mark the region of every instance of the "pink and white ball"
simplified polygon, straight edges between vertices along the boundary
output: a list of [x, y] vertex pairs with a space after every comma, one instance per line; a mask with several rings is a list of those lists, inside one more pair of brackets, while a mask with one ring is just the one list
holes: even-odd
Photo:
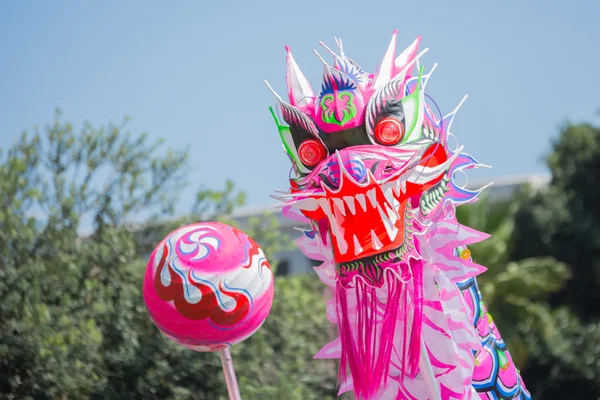
[[270, 311], [274, 293], [273, 275], [263, 250], [244, 232], [223, 223], [207, 222], [184, 226], [169, 234], [153, 251], [146, 270], [143, 287], [144, 300], [150, 316], [157, 327], [172, 340], [196, 351], [216, 351], [240, 342], [255, 333], [264, 322]]

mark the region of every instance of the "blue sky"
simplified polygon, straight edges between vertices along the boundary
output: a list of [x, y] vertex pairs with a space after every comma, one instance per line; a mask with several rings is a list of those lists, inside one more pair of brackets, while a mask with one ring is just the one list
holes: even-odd
[[451, 111], [465, 94], [470, 94], [452, 129], [467, 151], [494, 168], [470, 174], [472, 178], [483, 179], [546, 172], [541, 160], [564, 120], [597, 120], [596, 112], [600, 107], [600, 52], [598, 48], [600, 40], [600, 1], [567, 1], [545, 0], [488, 2], [476, 1], [379, 1], [370, 3], [351, 1], [176, 1], [4, 1], [0, 2], [0, 147], [7, 147], [20, 132], [51, 122], [55, 106], [63, 110], [64, 118], [80, 126], [85, 119], [97, 125], [131, 116], [130, 130], [166, 138], [170, 147], [191, 150], [190, 188], [182, 193], [181, 208], [186, 211], [198, 186], [219, 188], [228, 177], [247, 193], [249, 206], [274, 202], [268, 197], [275, 188], [286, 189], [289, 163], [281, 148], [276, 129], [267, 108], [275, 102], [261, 81], [266, 78], [280, 93], [285, 94], [285, 44], [290, 45], [297, 61], [315, 86], [319, 85], [323, 67], [312, 53], [320, 39], [333, 46], [334, 35], [344, 39], [346, 53], [367, 70], [373, 71], [383, 56], [393, 30], [398, 29], [398, 46], [400, 51], [420, 34], [430, 51], [422, 60], [427, 69], [435, 62], [440, 63], [427, 88], [444, 113]]

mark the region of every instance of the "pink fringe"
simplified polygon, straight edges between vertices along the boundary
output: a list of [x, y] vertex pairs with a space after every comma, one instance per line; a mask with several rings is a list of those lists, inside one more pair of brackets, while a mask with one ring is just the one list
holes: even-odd
[[[418, 373], [418, 367], [421, 349], [421, 329], [423, 321], [423, 308], [424, 304], [423, 281], [423, 262], [419, 259], [410, 259], [409, 263], [411, 267], [413, 275], [412, 287], [413, 311], [413, 317], [411, 335], [408, 352], [408, 363], [403, 365], [408, 365], [407, 375], [411, 378], [415, 378]], [[406, 346], [406, 339], [403, 344]]]
[[[415, 377], [418, 373], [423, 303], [422, 261], [418, 260], [411, 260], [410, 264], [402, 263], [396, 267], [399, 269], [408, 268], [412, 270], [413, 279], [406, 285], [400, 281], [392, 271], [385, 269], [386, 286], [379, 289], [367, 284], [358, 278], [354, 288], [344, 288], [338, 280], [336, 287], [336, 302], [342, 352], [339, 375], [340, 382], [345, 382], [349, 368], [352, 377], [355, 396], [359, 399], [368, 399], [386, 386], [391, 362], [392, 352], [399, 338], [395, 334], [398, 321], [402, 327], [401, 348], [396, 350], [400, 357], [401, 363], [407, 369], [401, 371], [403, 376]], [[355, 291], [357, 321], [349, 321], [348, 298], [351, 290]], [[387, 290], [387, 302], [378, 300], [377, 293], [382, 290]], [[380, 307], [383, 313], [377, 311]]]

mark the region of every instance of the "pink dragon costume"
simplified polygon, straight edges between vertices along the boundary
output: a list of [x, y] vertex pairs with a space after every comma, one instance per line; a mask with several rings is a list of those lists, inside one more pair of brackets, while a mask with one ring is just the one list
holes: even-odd
[[271, 108], [284, 148], [292, 163], [289, 192], [279, 193], [285, 215], [307, 225], [297, 243], [308, 257], [323, 263], [315, 269], [324, 284], [331, 288], [332, 297], [327, 306], [329, 320], [337, 325], [339, 336], [320, 351], [315, 358], [340, 358], [340, 394], [352, 390], [358, 399], [531, 399], [491, 317], [483, 304], [475, 277], [486, 269], [473, 261], [466, 246], [486, 239], [488, 235], [459, 224], [454, 215], [455, 206], [475, 201], [481, 190], [469, 191], [455, 182], [457, 172], [481, 166], [474, 158], [449, 144], [451, 123], [460, 105], [445, 117], [437, 116], [437, 107], [424, 91], [433, 70], [425, 75], [419, 64], [419, 37], [397, 58], [395, 33], [376, 74], [366, 73], [344, 53], [341, 40], [336, 39], [339, 54], [322, 45], [334, 57], [331, 65], [315, 52], [324, 65], [324, 73], [319, 93], [315, 93], [287, 48], [287, 88], [289, 101], [284, 100], [267, 84], [278, 100], [285, 126]]

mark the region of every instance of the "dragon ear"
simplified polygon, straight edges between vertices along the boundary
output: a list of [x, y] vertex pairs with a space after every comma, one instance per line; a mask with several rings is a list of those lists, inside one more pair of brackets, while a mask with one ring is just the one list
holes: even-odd
[[417, 84], [413, 92], [401, 99], [401, 101], [404, 113], [405, 137], [404, 142], [410, 142], [416, 140], [421, 134], [421, 127], [423, 123], [424, 115], [424, 106], [425, 102], [424, 97], [424, 87], [422, 84], [422, 73], [423, 69], [421, 66], [419, 73]]
[[280, 104], [283, 114], [283, 118], [288, 124], [297, 126], [307, 132], [314, 136], [315, 138], [319, 138], [318, 130], [316, 126], [312, 120], [298, 108], [284, 101], [274, 90], [266, 80], [264, 82], [266, 85], [276, 98]]
[[290, 50], [289, 46], [286, 46], [287, 56], [287, 68], [286, 81], [290, 103], [299, 108], [302, 109], [310, 107], [314, 101], [314, 94], [310, 84], [298, 66], [294, 59]]
[[[405, 91], [405, 78], [408, 71], [419, 58], [426, 53], [430, 49], [424, 49], [421, 53], [412, 59], [412, 61], [407, 64], [401, 72], [397, 74], [394, 78], [376, 91], [372, 96], [366, 108], [365, 121], [367, 132], [372, 141], [374, 140], [375, 129], [375, 125], [378, 117], [382, 112], [385, 106], [390, 102], [395, 102], [404, 97]], [[405, 128], [407, 134], [409, 133], [407, 125]], [[408, 99], [407, 104], [411, 102]]]
[[290, 159], [293, 168], [295, 172], [299, 175], [303, 175], [307, 174], [311, 171], [303, 165], [303, 164], [300, 160], [296, 146], [294, 142], [293, 137], [288, 126], [282, 125], [273, 108], [274, 107], [268, 107], [274, 119], [278, 129], [284, 150], [287, 154]]
[[291, 126], [283, 126], [279, 121], [272, 108], [270, 108], [278, 128], [284, 149], [290, 158], [294, 169], [298, 175], [305, 175], [310, 172], [309, 167], [315, 165], [308, 165], [301, 160], [302, 149], [305, 143], [312, 143], [305, 149], [313, 149], [308, 151], [319, 158], [324, 158], [327, 154], [327, 148], [323, 142], [319, 135], [319, 131], [314, 122], [311, 118], [296, 107], [284, 101], [272, 88], [265, 80], [265, 83], [275, 96], [280, 103], [283, 119]]

